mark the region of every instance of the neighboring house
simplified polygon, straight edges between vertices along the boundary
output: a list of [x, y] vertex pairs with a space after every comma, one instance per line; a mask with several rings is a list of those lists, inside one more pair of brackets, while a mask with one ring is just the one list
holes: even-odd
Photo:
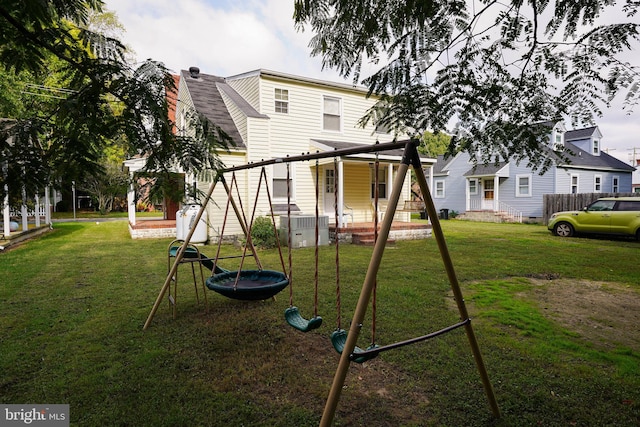
[[[225, 78], [201, 73], [195, 66], [188, 71], [181, 71], [176, 112], [177, 132], [191, 132], [186, 123], [187, 109], [194, 108], [229, 135], [237, 144], [227, 152], [219, 152], [220, 157], [227, 168], [269, 159], [337, 149], [392, 141], [394, 136], [370, 124], [363, 129], [357, 122], [375, 102], [375, 98], [367, 98], [367, 89], [344, 84], [329, 82], [261, 69]], [[333, 223], [335, 216], [334, 181], [338, 179], [338, 225], [342, 227], [354, 222], [373, 222], [374, 154], [362, 154], [337, 158], [337, 172], [332, 158], [319, 161], [319, 212]], [[316, 197], [316, 161], [290, 163], [291, 212], [298, 215], [315, 215]], [[265, 167], [276, 215], [287, 215], [287, 175], [285, 162]], [[378, 181], [380, 203], [379, 210], [384, 211], [393, 179], [396, 175], [402, 154], [401, 149], [393, 152], [381, 152], [378, 157], [380, 162]], [[236, 172], [243, 206], [249, 219], [254, 202], [260, 175], [259, 167]], [[227, 197], [222, 185], [217, 185], [213, 194], [213, 203], [208, 204], [209, 237], [216, 240], [222, 224]], [[223, 236], [242, 234], [232, 210]], [[185, 182], [207, 192], [211, 182], [187, 175]], [[411, 198], [410, 174], [406, 174], [399, 205]], [[261, 197], [255, 215], [267, 215], [270, 211], [266, 197]], [[394, 221], [410, 222], [410, 212], [397, 211]], [[423, 163], [426, 167], [436, 160], [424, 158]], [[224, 176], [227, 182], [231, 182], [231, 173]]]
[[[570, 151], [567, 155], [568, 161], [559, 161], [542, 175], [526, 166], [526, 162], [504, 161], [497, 164], [475, 165], [470, 161], [470, 154], [460, 153], [447, 159], [440, 156], [434, 166], [431, 190], [437, 210], [448, 209], [459, 213], [484, 211], [492, 213], [497, 213], [526, 220], [539, 220], [543, 215], [543, 194], [591, 193], [620, 193], [632, 191], [632, 174], [635, 168], [602, 151], [602, 135], [597, 126], [567, 131], [562, 122], [545, 124], [550, 127], [549, 140], [549, 149], [557, 144], [561, 144]], [[554, 156], [550, 149], [549, 155]]]

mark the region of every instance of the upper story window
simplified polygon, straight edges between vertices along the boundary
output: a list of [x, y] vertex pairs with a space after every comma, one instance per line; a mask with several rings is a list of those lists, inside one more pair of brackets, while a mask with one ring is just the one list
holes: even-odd
[[381, 134], [390, 134], [391, 132], [389, 127], [388, 124], [383, 123], [382, 120], [384, 116], [383, 110], [381, 109], [376, 109], [373, 113], [373, 121], [375, 128], [375, 132]]
[[558, 149], [563, 147], [563, 135], [559, 130], [555, 130], [554, 143], [554, 149]]
[[599, 140], [597, 139], [593, 139], [592, 146], [592, 151], [593, 155], [599, 155], [600, 153], [600, 147]]
[[275, 112], [278, 113], [288, 114], [289, 110], [289, 97], [288, 90], [286, 89], [275, 88], [274, 96], [275, 102]]
[[339, 98], [325, 96], [323, 99], [323, 130], [336, 131], [341, 131], [342, 122], [341, 115], [341, 99]]

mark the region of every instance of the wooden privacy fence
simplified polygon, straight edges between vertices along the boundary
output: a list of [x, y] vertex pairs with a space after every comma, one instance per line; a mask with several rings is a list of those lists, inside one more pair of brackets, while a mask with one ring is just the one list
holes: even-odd
[[543, 216], [544, 224], [547, 224], [552, 214], [556, 212], [575, 210], [580, 210], [594, 201], [600, 198], [609, 197], [622, 197], [633, 196], [640, 197], [639, 193], [578, 193], [576, 194], [545, 194], [543, 198]]

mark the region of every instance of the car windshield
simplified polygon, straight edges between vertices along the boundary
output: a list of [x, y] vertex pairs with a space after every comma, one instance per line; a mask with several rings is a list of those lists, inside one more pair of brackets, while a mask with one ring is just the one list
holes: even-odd
[[587, 207], [588, 212], [589, 211], [612, 211], [615, 204], [615, 200], [598, 200], [593, 203]]

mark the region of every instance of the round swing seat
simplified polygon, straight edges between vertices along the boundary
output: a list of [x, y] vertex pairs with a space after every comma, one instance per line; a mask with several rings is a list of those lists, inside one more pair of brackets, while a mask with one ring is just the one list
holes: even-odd
[[243, 270], [239, 272], [235, 271], [229, 271], [209, 277], [206, 281], [206, 285], [209, 289], [229, 298], [241, 300], [264, 300], [272, 297], [284, 289], [289, 283], [288, 278], [281, 272], [266, 270]]
[[298, 308], [294, 306], [285, 309], [285, 318], [288, 324], [297, 329], [303, 332], [307, 332], [316, 329], [320, 327], [322, 323], [322, 317], [316, 316], [308, 320], [303, 317], [302, 316]]
[[[346, 343], [347, 337], [347, 331], [342, 329], [338, 329], [331, 333], [331, 341], [335, 350], [340, 354], [342, 354]], [[358, 353], [362, 353], [364, 351], [357, 346], [354, 347], [353, 355], [352, 360], [357, 363], [363, 363], [376, 357], [378, 353], [367, 355], [357, 356]], [[369, 350], [378, 347], [377, 345], [373, 344], [366, 349]]]

